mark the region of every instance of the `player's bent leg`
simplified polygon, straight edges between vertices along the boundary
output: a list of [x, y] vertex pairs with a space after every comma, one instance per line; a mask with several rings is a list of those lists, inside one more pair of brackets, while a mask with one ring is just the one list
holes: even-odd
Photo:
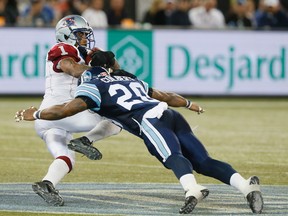
[[243, 193], [247, 200], [248, 204], [251, 209], [253, 213], [261, 213], [263, 209], [264, 204], [262, 194], [260, 190], [260, 182], [258, 176], [253, 176], [246, 180], [238, 173], [228, 164], [224, 162], [213, 159], [209, 157], [200, 164], [194, 166], [196, 171], [204, 175], [212, 177], [221, 181], [226, 184], [236, 187], [239, 191]]
[[55, 206], [62, 206], [64, 205], [64, 201], [62, 197], [61, 197], [59, 193], [55, 188], [51, 182], [47, 181], [43, 181], [39, 182], [35, 182], [32, 186], [33, 191], [41, 197], [49, 204]]
[[48, 180], [53, 183], [55, 187], [64, 177], [67, 174], [72, 170], [75, 163], [75, 152], [68, 149], [67, 144], [66, 144], [72, 137], [71, 133], [68, 132], [61, 129], [60, 129], [53, 128], [49, 130], [44, 134], [43, 139], [45, 142], [48, 149], [51, 154], [55, 159], [51, 164], [46, 175], [43, 179], [44, 180]]
[[[60, 206], [64, 205], [64, 200], [59, 194], [55, 187], [64, 177], [68, 173], [71, 171], [75, 162], [75, 151], [70, 151], [67, 147], [66, 142], [72, 138], [71, 134], [61, 129], [53, 128], [45, 131], [43, 130], [38, 130], [38, 133], [45, 142], [47, 147], [51, 154], [55, 159], [49, 167], [48, 171], [44, 177], [41, 182], [37, 182], [32, 185], [33, 191], [46, 201], [50, 205]], [[40, 125], [38, 125], [41, 129]]]
[[59, 194], [58, 190], [55, 189], [54, 185], [56, 185], [67, 173], [71, 171], [72, 167], [72, 165], [70, 159], [66, 156], [60, 156], [54, 160], [50, 166], [46, 175], [41, 182], [37, 182], [32, 185], [32, 187], [33, 191], [46, 201], [48, 204], [56, 206], [60, 206], [64, 205], [64, 201], [62, 197]]
[[209, 195], [209, 190], [205, 187], [201, 185], [197, 184], [196, 180], [192, 172], [193, 171], [191, 163], [184, 156], [180, 154], [171, 154], [173, 155], [169, 156], [164, 164], [167, 168], [172, 169], [174, 173], [179, 180], [185, 192], [185, 201], [184, 205], [180, 208], [179, 213], [182, 214], [187, 214], [192, 212], [196, 206], [198, 202], [202, 200]]
[[[261, 213], [263, 209], [263, 198], [260, 190], [259, 183], [259, 177], [254, 176], [246, 180], [241, 176], [227, 163], [210, 158], [209, 155], [201, 141], [196, 138], [193, 134], [188, 124], [183, 123], [181, 124], [177, 124], [179, 128], [178, 129], [177, 137], [179, 138], [181, 144], [181, 148], [184, 156], [190, 161], [197, 173], [205, 175], [217, 179], [226, 184], [231, 185], [235, 187], [244, 194], [251, 209], [253, 213]], [[231, 179], [234, 179], [232, 184], [230, 183]], [[181, 115], [178, 119], [180, 121], [181, 119]]]
[[85, 135], [88, 138], [90, 142], [94, 142], [111, 136], [116, 135], [123, 129], [113, 123], [109, 120], [108, 120], [103, 117], [103, 120], [100, 121], [95, 124], [96, 126]]
[[180, 146], [179, 139], [174, 132], [174, 128], [175, 126], [173, 120], [175, 118], [175, 114], [173, 110], [166, 110], [160, 119], [156, 118], [143, 118], [141, 125], [143, 126], [142, 131], [142, 137], [150, 153], [158, 159], [166, 168], [171, 169], [179, 180], [186, 194], [185, 197], [185, 201], [184, 205], [180, 208], [179, 213], [184, 214], [191, 213], [199, 201], [206, 197], [209, 193], [208, 189], [198, 184], [197, 183], [193, 174], [192, 175], [193, 169], [191, 162], [187, 158], [182, 155], [182, 150]]

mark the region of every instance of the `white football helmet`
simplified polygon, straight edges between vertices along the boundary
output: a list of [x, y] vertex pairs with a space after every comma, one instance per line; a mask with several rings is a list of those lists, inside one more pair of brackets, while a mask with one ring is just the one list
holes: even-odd
[[86, 47], [91, 49], [94, 45], [95, 42], [93, 30], [89, 25], [85, 18], [81, 16], [77, 15], [68, 15], [63, 18], [57, 23], [56, 28], [56, 38], [57, 42], [64, 42], [75, 46], [76, 45], [80, 45], [80, 39], [77, 35], [78, 31], [86, 34], [87, 43]]

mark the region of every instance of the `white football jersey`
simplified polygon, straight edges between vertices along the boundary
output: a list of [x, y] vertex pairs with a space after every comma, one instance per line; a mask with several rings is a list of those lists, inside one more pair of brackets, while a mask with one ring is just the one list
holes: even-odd
[[45, 91], [44, 99], [41, 105], [41, 109], [48, 107], [52, 105], [65, 103], [70, 101], [70, 100], [74, 99], [74, 95], [76, 87], [77, 87], [78, 79], [70, 75], [65, 73], [60, 69], [59, 64], [60, 60], [68, 57], [72, 57], [76, 62], [82, 64], [86, 64], [80, 53], [76, 47], [65, 43], [57, 43], [50, 49], [46, 58]]

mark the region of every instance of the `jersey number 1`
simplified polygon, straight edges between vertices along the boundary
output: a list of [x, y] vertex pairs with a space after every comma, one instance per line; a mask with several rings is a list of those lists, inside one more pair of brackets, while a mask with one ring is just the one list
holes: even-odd
[[58, 46], [58, 47], [61, 51], [61, 55], [64, 56], [64, 55], [68, 55], [68, 52], [66, 52], [63, 46]]

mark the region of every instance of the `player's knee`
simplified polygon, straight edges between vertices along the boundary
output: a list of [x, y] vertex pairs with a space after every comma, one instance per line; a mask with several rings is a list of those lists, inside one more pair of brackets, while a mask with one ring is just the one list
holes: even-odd
[[46, 132], [43, 138], [49, 151], [54, 158], [64, 155], [69, 157], [72, 159], [76, 158], [75, 157], [75, 153], [74, 153], [68, 149], [67, 144], [68, 141], [72, 139], [72, 135], [68, 132], [64, 130], [52, 128]]

